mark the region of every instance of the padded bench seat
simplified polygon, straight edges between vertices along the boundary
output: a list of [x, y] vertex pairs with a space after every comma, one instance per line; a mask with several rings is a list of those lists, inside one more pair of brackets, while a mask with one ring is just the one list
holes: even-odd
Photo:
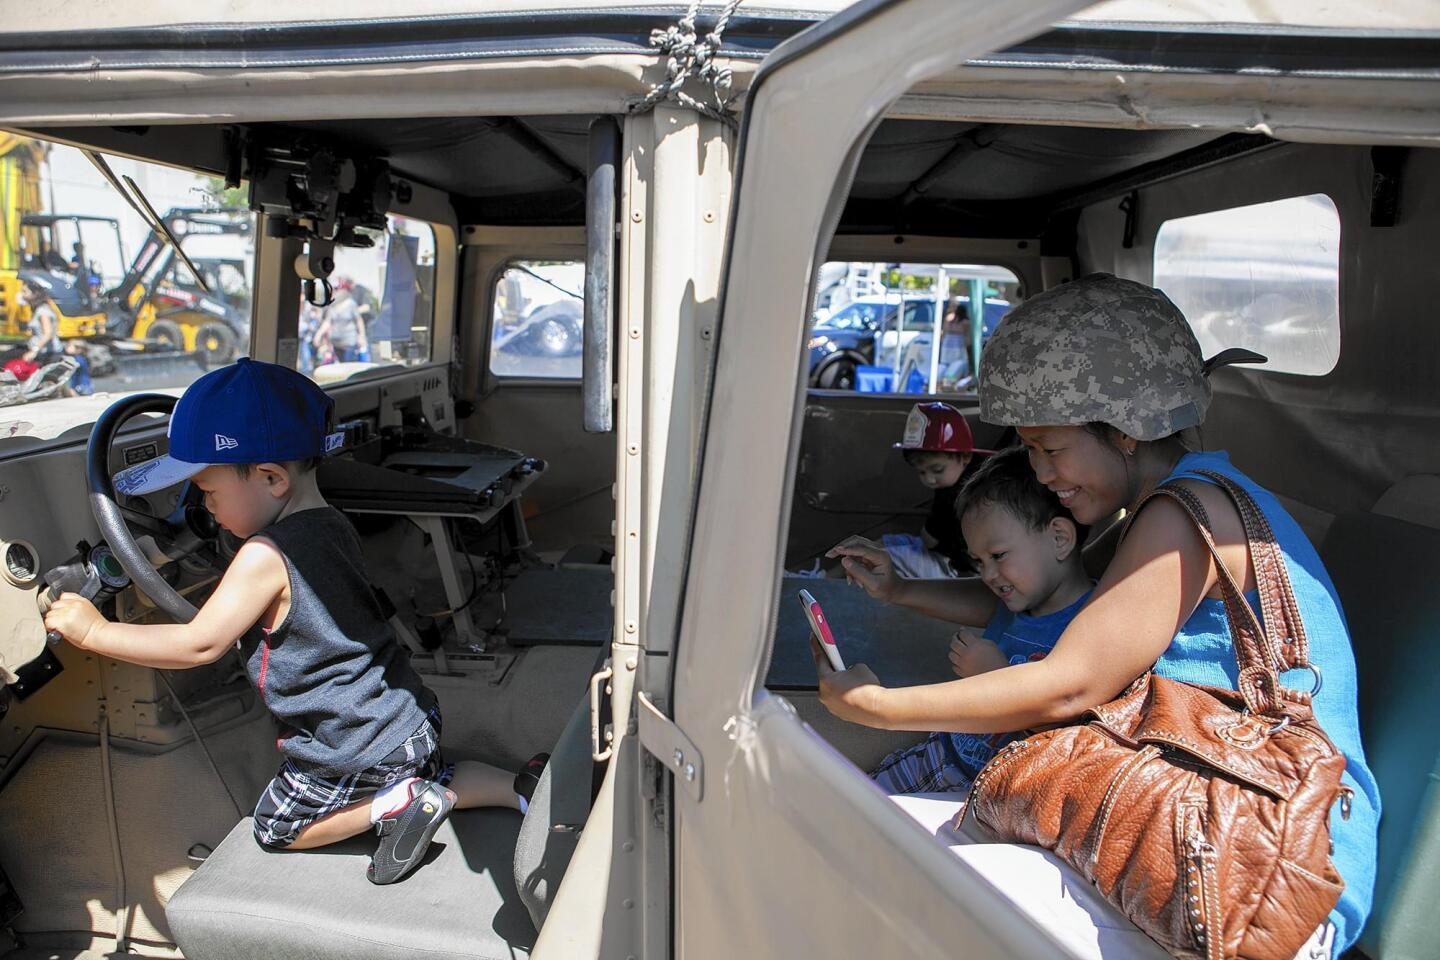
[[512, 810], [482, 809], [455, 811], [436, 834], [423, 864], [397, 884], [376, 887], [365, 878], [366, 868], [377, 839], [371, 833], [313, 851], [275, 851], [261, 847], [253, 837], [251, 819], [243, 819], [171, 899], [165, 911], [176, 941], [188, 960], [509, 960], [528, 956], [537, 934], [514, 885], [512, 861], [522, 818]]
[[1064, 956], [1086, 960], [1165, 960], [1170, 955], [1104, 899], [1092, 885], [1049, 851], [1029, 845], [998, 842], [970, 816], [958, 833], [950, 825], [963, 796], [955, 793], [892, 795], [893, 801], [1013, 904], [1017, 910], [1029, 915], [1068, 949]]

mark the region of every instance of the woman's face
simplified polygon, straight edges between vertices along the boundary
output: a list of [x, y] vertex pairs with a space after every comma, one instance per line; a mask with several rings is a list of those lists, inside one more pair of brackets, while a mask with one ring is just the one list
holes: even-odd
[[1094, 524], [1126, 506], [1130, 492], [1130, 476], [1125, 458], [1117, 447], [1080, 426], [1051, 426], [1047, 427], [1019, 427], [1018, 432], [1028, 453], [1031, 466], [1038, 480], [1054, 492], [1080, 524]]

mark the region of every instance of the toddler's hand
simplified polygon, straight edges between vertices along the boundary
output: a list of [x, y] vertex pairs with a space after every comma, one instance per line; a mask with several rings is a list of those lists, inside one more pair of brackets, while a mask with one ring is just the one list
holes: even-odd
[[88, 640], [107, 622], [91, 601], [73, 593], [65, 593], [56, 599], [44, 616], [44, 624], [47, 630], [57, 632], [77, 647], [86, 648]]
[[949, 657], [956, 676], [964, 678], [1008, 666], [1008, 659], [996, 644], [983, 636], [982, 632], [968, 627], [962, 627], [954, 636], [950, 645]]
[[849, 581], [862, 587], [870, 597], [883, 601], [890, 600], [901, 582], [894, 568], [889, 552], [881, 545], [862, 537], [851, 536], [825, 553], [828, 558], [840, 558], [844, 570]]

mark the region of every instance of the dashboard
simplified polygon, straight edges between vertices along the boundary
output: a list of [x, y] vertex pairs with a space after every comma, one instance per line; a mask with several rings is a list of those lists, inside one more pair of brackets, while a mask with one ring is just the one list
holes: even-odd
[[[37, 599], [48, 573], [60, 565], [90, 557], [102, 579], [106, 579], [105, 548], [89, 502], [86, 475], [87, 439], [65, 439], [24, 447], [8, 454], [0, 447], [0, 679], [22, 698], [27, 694], [24, 673], [57, 673], [63, 667], [54, 655], [67, 656], [63, 645], [50, 652]], [[407, 409], [439, 412], [448, 427], [454, 423], [447, 375], [419, 367], [394, 376], [332, 387], [337, 420], [364, 419], [376, 427], [401, 424]], [[158, 456], [167, 450], [164, 421], [136, 419], [121, 432], [110, 454], [111, 471]], [[124, 507], [159, 518], [173, 516], [181, 505], [183, 487], [163, 490], [145, 497], [124, 499]], [[182, 562], [168, 566], [167, 577], [181, 590], [214, 573]], [[133, 618], [151, 611], [151, 604], [133, 588], [121, 587], [120, 600]], [[153, 556], [158, 567], [166, 558]]]

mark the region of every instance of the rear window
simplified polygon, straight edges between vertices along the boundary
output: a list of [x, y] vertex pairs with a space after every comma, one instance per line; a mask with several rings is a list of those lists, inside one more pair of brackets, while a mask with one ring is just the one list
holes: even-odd
[[579, 380], [583, 374], [584, 262], [578, 261], [517, 260], [509, 262], [497, 281], [493, 304], [489, 365], [492, 373], [499, 377], [562, 380]]
[[1211, 212], [1164, 222], [1157, 235], [1154, 256], [1154, 284], [1165, 292], [1186, 315], [1207, 358], [1229, 347], [1243, 347], [1267, 356], [1263, 369], [1286, 373], [1317, 376], [1333, 371], [1340, 354], [1339, 289], [1340, 221], [1337, 207], [1328, 196], [1317, 194]]

